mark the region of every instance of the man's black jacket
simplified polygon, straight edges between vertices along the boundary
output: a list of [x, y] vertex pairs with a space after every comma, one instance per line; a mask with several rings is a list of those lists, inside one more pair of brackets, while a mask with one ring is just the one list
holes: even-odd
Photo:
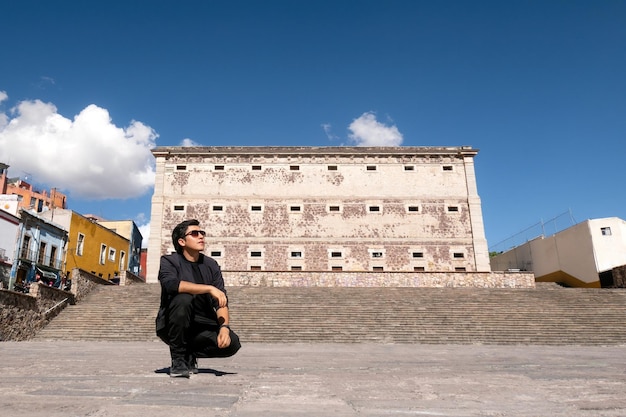
[[[185, 260], [182, 255], [177, 253], [161, 256], [158, 278], [161, 285], [161, 298], [159, 310], [156, 319], [156, 333], [164, 342], [168, 343], [167, 336], [167, 309], [171, 300], [178, 292], [180, 281], [195, 282], [191, 263]], [[201, 283], [214, 286], [226, 294], [224, 283], [220, 268], [215, 260], [202, 254], [201, 253], [198, 263], [202, 281]], [[215, 311], [220, 307], [216, 300], [211, 299]]]

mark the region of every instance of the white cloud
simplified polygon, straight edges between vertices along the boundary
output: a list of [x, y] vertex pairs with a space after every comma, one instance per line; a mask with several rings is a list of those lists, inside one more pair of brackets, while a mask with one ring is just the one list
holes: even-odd
[[403, 140], [403, 136], [399, 131], [395, 125], [391, 126], [387, 126], [377, 121], [376, 116], [373, 112], [366, 112], [350, 124], [348, 128], [351, 132], [349, 135], [350, 140], [358, 146], [400, 146]]
[[332, 133], [332, 128], [331, 124], [326, 123], [321, 125], [328, 139], [332, 141], [335, 141], [340, 139], [339, 137]]
[[[8, 117], [5, 113], [0, 113], [0, 132], [8, 123]], [[5, 91], [0, 91], [0, 104], [9, 98]]]
[[202, 145], [196, 142], [191, 139], [187, 138], [186, 138], [181, 141], [180, 146], [185, 147], [193, 147], [202, 146]]
[[21, 102], [7, 115], [0, 112], [0, 161], [8, 164], [13, 172], [29, 172], [35, 182], [58, 188], [74, 197], [93, 199], [121, 199], [142, 196], [153, 187], [155, 174], [154, 161], [151, 151], [158, 135], [151, 127], [134, 120], [125, 128], [117, 127], [112, 121], [107, 110], [90, 104], [71, 120], [58, 113], [53, 104], [35, 100]]

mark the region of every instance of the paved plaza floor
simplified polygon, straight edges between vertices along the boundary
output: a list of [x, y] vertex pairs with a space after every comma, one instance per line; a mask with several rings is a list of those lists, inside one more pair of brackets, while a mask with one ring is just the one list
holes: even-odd
[[167, 373], [170, 364], [167, 346], [158, 342], [0, 342], [0, 417], [70, 417], [147, 416], [151, 417], [236, 416], [240, 417], [319, 416], [449, 416], [453, 417], [486, 416], [604, 416], [609, 417], [626, 416], [626, 347], [582, 347], [368, 344], [245, 344], [236, 356], [226, 359], [203, 359], [199, 361], [200, 373], [188, 379], [170, 378]]

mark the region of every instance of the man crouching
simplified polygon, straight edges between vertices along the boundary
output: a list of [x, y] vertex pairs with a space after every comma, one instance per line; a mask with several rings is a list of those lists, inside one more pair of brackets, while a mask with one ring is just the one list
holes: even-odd
[[200, 229], [198, 220], [185, 220], [177, 225], [172, 232], [172, 240], [177, 253], [161, 256], [158, 278], [161, 285], [161, 300], [156, 322], [156, 331], [158, 336], [169, 345], [171, 357], [170, 377], [189, 377], [190, 373], [198, 373], [197, 358], [229, 357], [235, 354], [241, 347], [238, 336], [229, 328], [229, 318], [228, 301], [220, 268], [216, 261], [202, 253], [205, 247], [205, 231]]

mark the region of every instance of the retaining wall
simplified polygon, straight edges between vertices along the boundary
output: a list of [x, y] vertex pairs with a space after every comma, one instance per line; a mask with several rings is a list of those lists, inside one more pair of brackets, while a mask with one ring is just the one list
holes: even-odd
[[431, 272], [345, 272], [304, 272], [238, 271], [223, 271], [223, 275], [226, 286], [257, 286], [280, 287], [296, 286], [303, 287], [309, 286], [322, 287], [466, 287], [489, 288], [535, 288], [534, 274], [526, 272]]
[[[26, 340], [31, 338], [54, 317], [60, 313], [67, 304], [72, 304], [81, 300], [95, 288], [99, 285], [115, 285], [110, 282], [88, 272], [78, 269], [73, 269], [71, 273], [72, 286], [70, 291], [65, 291], [38, 283], [32, 283], [28, 294], [0, 289], [0, 340]], [[120, 285], [126, 285], [145, 282], [140, 278], [128, 272], [121, 275]]]

